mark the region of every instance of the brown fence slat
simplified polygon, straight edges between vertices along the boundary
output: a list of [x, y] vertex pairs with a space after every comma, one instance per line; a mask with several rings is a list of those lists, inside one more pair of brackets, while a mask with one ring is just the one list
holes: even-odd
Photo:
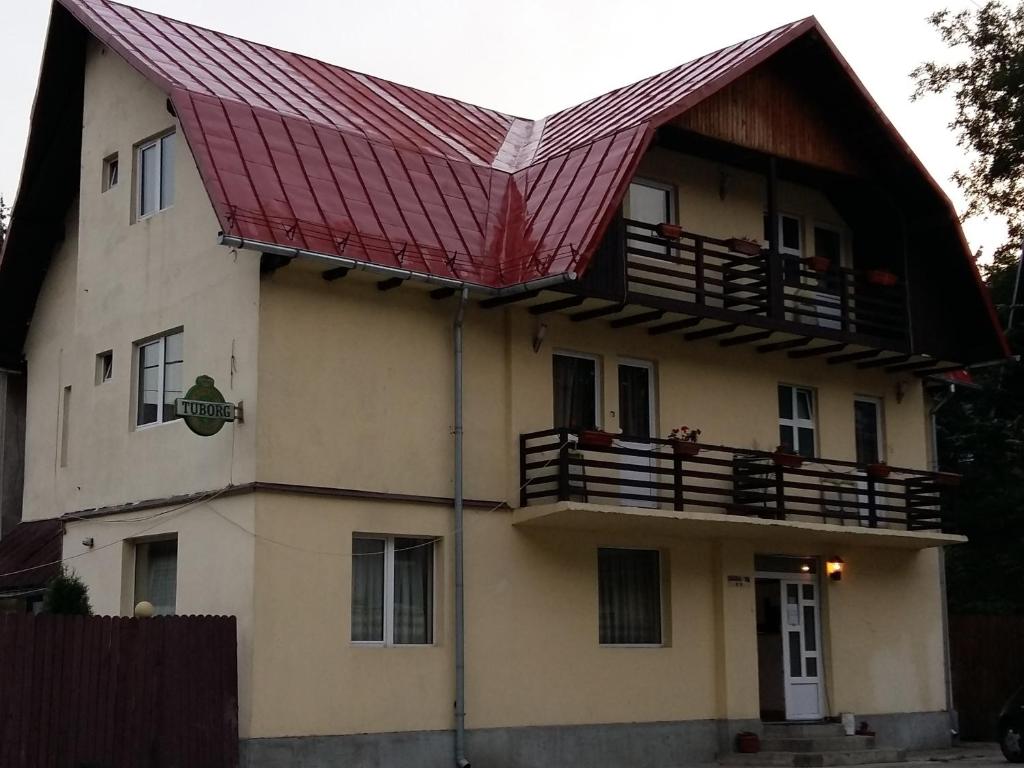
[[238, 768], [236, 626], [234, 617], [163, 617], [152, 619], [0, 615], [0, 765], [4, 768], [62, 768], [66, 766], [102, 765], [106, 768]]

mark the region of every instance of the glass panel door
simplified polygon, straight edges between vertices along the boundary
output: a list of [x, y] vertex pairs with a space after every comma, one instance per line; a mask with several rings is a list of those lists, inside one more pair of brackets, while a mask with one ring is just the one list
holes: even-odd
[[814, 576], [781, 579], [782, 599], [782, 626], [785, 637], [784, 669], [786, 714], [787, 719], [801, 720], [818, 719], [823, 716], [820, 645], [818, 585]]
[[[652, 363], [639, 361], [622, 361], [618, 366], [619, 408], [620, 428], [623, 434], [618, 444], [622, 447], [651, 452], [655, 447], [650, 441], [655, 432], [654, 417], [654, 368]], [[624, 504], [635, 506], [656, 507], [656, 494], [652, 486], [656, 476], [651, 470], [655, 461], [651, 455], [624, 455], [620, 457], [622, 464], [638, 469], [621, 469], [620, 474], [622, 481], [620, 493], [634, 497], [622, 500]]]

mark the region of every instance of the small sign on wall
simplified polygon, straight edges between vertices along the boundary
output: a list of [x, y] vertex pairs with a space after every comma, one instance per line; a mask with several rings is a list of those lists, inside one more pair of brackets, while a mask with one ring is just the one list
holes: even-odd
[[219, 432], [227, 422], [242, 421], [242, 411], [241, 404], [228, 403], [216, 387], [213, 377], [202, 375], [196, 378], [196, 383], [189, 389], [184, 398], [176, 398], [175, 403], [175, 413], [184, 420], [187, 427], [196, 434], [202, 436], [212, 436]]

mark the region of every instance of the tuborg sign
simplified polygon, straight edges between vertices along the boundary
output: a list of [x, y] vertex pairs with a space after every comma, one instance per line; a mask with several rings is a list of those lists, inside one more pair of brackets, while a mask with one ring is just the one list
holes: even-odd
[[182, 417], [190, 430], [201, 436], [211, 436], [219, 432], [225, 423], [241, 419], [241, 406], [225, 401], [223, 396], [215, 386], [213, 378], [204, 375], [197, 377], [195, 385], [190, 388], [183, 398], [175, 399], [175, 412], [177, 416]]

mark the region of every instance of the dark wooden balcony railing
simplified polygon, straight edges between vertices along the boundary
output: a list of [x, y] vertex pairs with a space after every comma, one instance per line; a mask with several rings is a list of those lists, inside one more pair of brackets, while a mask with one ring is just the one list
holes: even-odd
[[889, 341], [897, 347], [907, 340], [909, 326], [906, 308], [905, 287], [900, 279], [886, 285], [869, 271], [849, 269], [833, 263], [824, 272], [811, 269], [809, 260], [764, 249], [755, 254], [739, 253], [737, 242], [686, 232], [676, 240], [657, 236], [657, 224], [626, 219], [625, 224], [625, 255], [628, 292], [635, 299], [649, 298], [663, 305], [665, 301], [692, 306], [738, 313], [749, 318], [758, 317], [834, 331], [846, 336]]
[[713, 512], [772, 519], [854, 526], [941, 531], [949, 529], [943, 514], [944, 497], [959, 480], [956, 475], [890, 467], [888, 477], [874, 477], [853, 462], [806, 458], [800, 467], [780, 466], [771, 452], [701, 444], [697, 455], [680, 454], [671, 440], [617, 436], [609, 446], [580, 444], [576, 433], [567, 429], [551, 429], [520, 435], [521, 506], [570, 500], [704, 512]]

